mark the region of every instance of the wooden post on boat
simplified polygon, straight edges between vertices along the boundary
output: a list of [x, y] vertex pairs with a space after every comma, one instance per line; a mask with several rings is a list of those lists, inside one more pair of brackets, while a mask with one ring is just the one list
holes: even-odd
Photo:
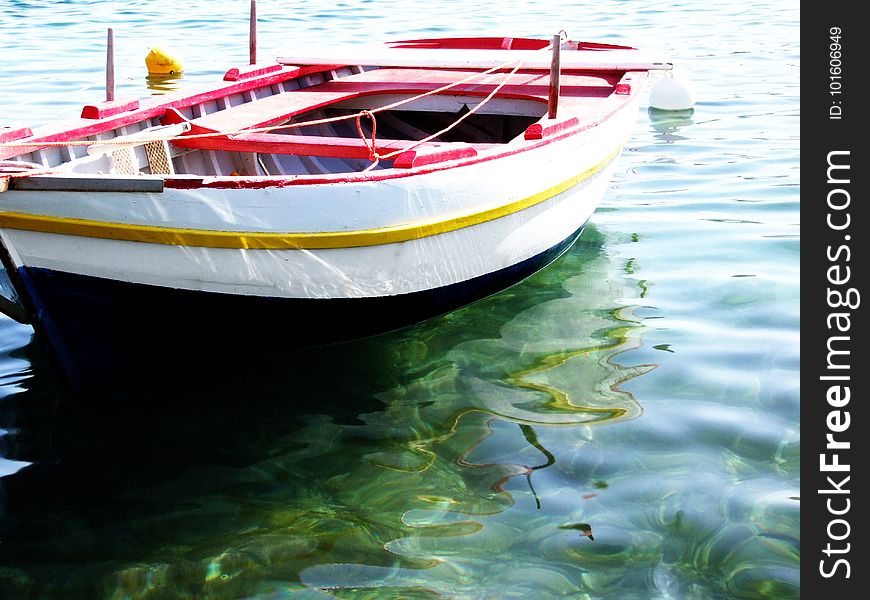
[[108, 28], [107, 39], [106, 75], [106, 100], [110, 102], [115, 100], [115, 79], [114, 56], [114, 41], [113, 28]]
[[548, 118], [555, 119], [557, 115], [558, 103], [560, 91], [560, 56], [561, 38], [560, 34], [554, 34], [552, 44], [552, 59], [550, 69], [550, 75], [548, 107]]
[[251, 65], [256, 64], [257, 58], [257, 23], [256, 0], [251, 0], [250, 13], [250, 27], [249, 40], [250, 62]]

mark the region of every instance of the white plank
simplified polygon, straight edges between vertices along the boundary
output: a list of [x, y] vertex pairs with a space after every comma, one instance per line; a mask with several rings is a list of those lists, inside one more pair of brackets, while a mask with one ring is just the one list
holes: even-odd
[[[543, 50], [444, 49], [394, 48], [375, 46], [358, 46], [354, 47], [328, 47], [308, 48], [298, 53], [280, 56], [277, 60], [280, 64], [295, 65], [353, 65], [436, 68], [464, 68], [487, 69], [510, 63], [507, 68], [511, 68], [522, 59], [522, 68], [535, 69], [550, 69], [551, 52]], [[672, 70], [672, 64], [669, 58], [647, 51], [631, 49], [611, 50], [566, 50], [561, 53], [562, 70], [580, 69], [589, 70]]]

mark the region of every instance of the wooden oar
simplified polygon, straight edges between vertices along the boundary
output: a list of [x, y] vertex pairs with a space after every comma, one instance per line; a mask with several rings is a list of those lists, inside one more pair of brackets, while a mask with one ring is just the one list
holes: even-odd
[[[515, 66], [516, 62], [522, 60], [522, 68], [533, 69], [551, 69], [551, 52], [532, 50], [397, 48], [373, 46], [337, 47], [309, 48], [304, 53], [283, 55], [277, 59], [278, 63], [289, 65], [358, 65], [404, 67], [489, 69], [508, 63], [508, 67]], [[651, 52], [632, 49], [611, 50], [564, 50], [561, 54], [561, 70], [636, 70], [640, 71], [659, 70], [671, 70], [673, 66], [669, 59]]]

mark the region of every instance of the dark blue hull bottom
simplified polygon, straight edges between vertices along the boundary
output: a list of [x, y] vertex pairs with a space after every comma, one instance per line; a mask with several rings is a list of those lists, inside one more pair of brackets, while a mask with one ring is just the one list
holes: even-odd
[[211, 353], [225, 355], [320, 345], [365, 337], [401, 328], [457, 309], [509, 287], [546, 266], [568, 249], [581, 234], [582, 228], [549, 250], [512, 266], [477, 278], [437, 289], [386, 297], [354, 299], [290, 299], [218, 294], [127, 283], [42, 269], [23, 269], [18, 274], [30, 299], [37, 334], [47, 341], [73, 388], [114, 388], [123, 381], [127, 385], [142, 377], [159, 377], [157, 370]]

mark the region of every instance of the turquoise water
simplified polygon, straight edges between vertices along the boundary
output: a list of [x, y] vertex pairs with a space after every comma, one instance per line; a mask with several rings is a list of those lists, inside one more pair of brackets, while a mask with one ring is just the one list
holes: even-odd
[[[315, 351], [250, 356], [244, 361], [169, 366], [154, 356], [152, 384], [112, 399], [75, 397], [63, 389], [30, 329], [0, 316], [0, 594], [12, 598], [413, 598], [742, 599], [799, 597], [799, 42], [799, 7], [786, 0], [742, 5], [716, 0], [675, 2], [606, 0], [576, 5], [512, 0], [469, 2], [259, 2], [261, 58], [307, 42], [368, 41], [452, 33], [548, 36], [564, 28], [571, 37], [665, 50], [696, 87], [697, 107], [691, 116], [656, 116], [643, 107], [604, 201], [577, 246], [549, 268], [503, 293], [446, 316], [387, 336]], [[102, 99], [105, 29], [115, 29], [118, 96], [140, 96], [209, 81], [247, 60], [247, 0], [226, 2], [5, 0], [0, 9], [0, 122], [37, 125], [77, 114], [82, 104]], [[143, 63], [149, 45], [162, 42], [174, 49], [187, 65], [183, 79], [148, 82]]]

